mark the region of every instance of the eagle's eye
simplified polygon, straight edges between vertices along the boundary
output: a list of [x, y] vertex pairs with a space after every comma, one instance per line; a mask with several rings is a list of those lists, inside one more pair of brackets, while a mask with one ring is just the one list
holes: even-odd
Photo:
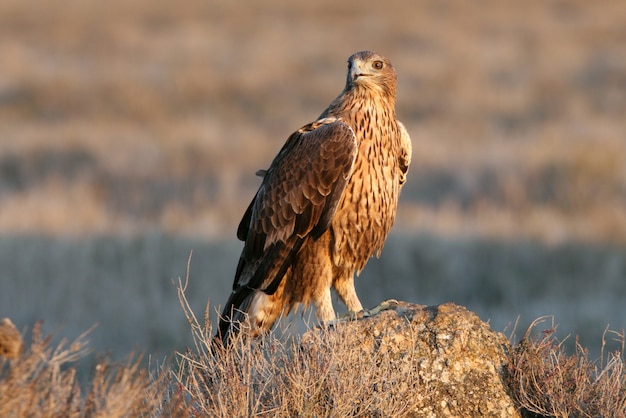
[[379, 70], [383, 68], [383, 62], [379, 60], [377, 60], [373, 62], [372, 65], [373, 68]]

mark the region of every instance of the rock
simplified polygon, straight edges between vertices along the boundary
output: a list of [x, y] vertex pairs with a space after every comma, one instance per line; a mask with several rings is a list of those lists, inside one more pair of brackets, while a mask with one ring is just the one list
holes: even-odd
[[510, 343], [503, 334], [495, 332], [475, 314], [464, 308], [451, 303], [429, 307], [394, 301], [390, 301], [373, 310], [373, 314], [353, 321], [340, 321], [326, 330], [314, 329], [302, 336], [302, 350], [319, 350], [319, 344], [329, 339], [327, 334], [336, 333], [334, 350], [353, 350], [358, 361], [345, 367], [354, 369], [353, 376], [371, 369], [379, 369], [371, 375], [376, 379], [385, 380], [371, 386], [370, 397], [388, 397], [381, 403], [404, 398], [408, 407], [402, 409], [401, 416], [431, 417], [521, 417], [507, 391], [504, 382], [504, 375]]
[[21, 335], [15, 326], [9, 318], [3, 318], [0, 322], [0, 356], [2, 356], [13, 360], [19, 358], [22, 352], [23, 343]]

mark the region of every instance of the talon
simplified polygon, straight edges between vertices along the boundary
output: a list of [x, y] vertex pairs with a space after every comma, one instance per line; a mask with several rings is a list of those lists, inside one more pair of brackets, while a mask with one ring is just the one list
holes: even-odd
[[377, 306], [367, 311], [369, 315], [367, 316], [372, 316], [377, 314], [383, 311], [391, 309], [399, 304], [398, 300], [393, 299], [389, 299], [389, 300], [384, 301]]

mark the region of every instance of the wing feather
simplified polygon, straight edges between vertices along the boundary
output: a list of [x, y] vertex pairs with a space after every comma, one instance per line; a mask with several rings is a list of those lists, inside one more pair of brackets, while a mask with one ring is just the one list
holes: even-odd
[[327, 118], [305, 126], [290, 136], [264, 175], [262, 183], [253, 200], [246, 211], [237, 231], [237, 236], [245, 242], [233, 285], [234, 292], [241, 288], [261, 290], [269, 294], [274, 292], [307, 237], [316, 239], [329, 227], [342, 194], [352, 171], [357, 152], [356, 138], [351, 128], [339, 119]]

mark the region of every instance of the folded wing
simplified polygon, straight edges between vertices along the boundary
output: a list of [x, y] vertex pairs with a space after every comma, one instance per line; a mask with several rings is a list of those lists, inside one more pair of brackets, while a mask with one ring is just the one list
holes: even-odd
[[318, 238], [329, 227], [352, 171], [357, 153], [357, 144], [353, 130], [341, 120], [334, 118], [325, 118], [305, 126], [292, 134], [266, 171], [258, 173], [264, 177], [262, 183], [244, 215], [237, 232], [237, 237], [245, 242], [233, 284], [233, 292], [224, 309], [219, 329], [223, 339], [228, 332], [229, 323], [243, 319], [238, 313], [246, 313], [253, 294], [257, 290], [270, 294], [274, 293], [305, 240]]

